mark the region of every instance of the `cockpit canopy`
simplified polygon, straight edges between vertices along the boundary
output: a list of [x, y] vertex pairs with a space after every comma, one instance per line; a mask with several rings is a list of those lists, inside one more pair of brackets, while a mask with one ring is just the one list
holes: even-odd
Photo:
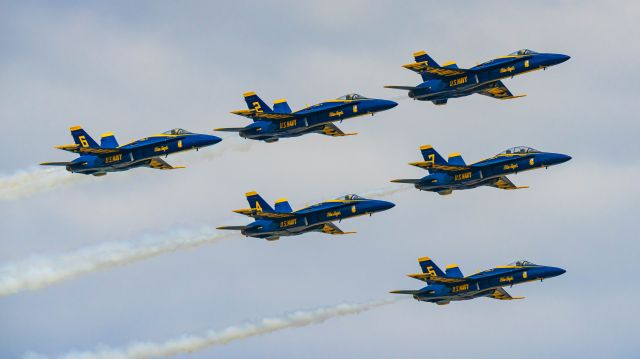
[[537, 266], [537, 265], [531, 262], [524, 260], [517, 260], [517, 261], [510, 263], [509, 266]]
[[192, 133], [186, 130], [180, 128], [176, 128], [171, 130], [163, 132], [163, 134], [170, 135], [177, 135], [192, 134]]
[[518, 147], [513, 147], [499, 153], [499, 155], [504, 154], [518, 154], [533, 153], [537, 153], [541, 152], [537, 150], [530, 147], [522, 146], [516, 146]]
[[509, 56], [527, 55], [529, 55], [538, 54], [538, 53], [532, 50], [526, 49], [522, 49], [515, 52], [509, 54]]
[[358, 94], [352, 93], [336, 98], [339, 100], [356, 100], [369, 99], [366, 97]]
[[355, 194], [346, 194], [348, 195], [341, 196], [335, 199], [340, 200], [361, 200], [366, 199]]

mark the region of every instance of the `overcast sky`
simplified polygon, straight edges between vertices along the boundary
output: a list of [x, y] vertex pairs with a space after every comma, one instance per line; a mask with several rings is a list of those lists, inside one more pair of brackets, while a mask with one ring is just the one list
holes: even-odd
[[[65, 2], [1, 1], [0, 6], [0, 151], [1, 175], [9, 175], [47, 161], [68, 161], [75, 156], [52, 147], [71, 142], [69, 126], [82, 125], [94, 138], [112, 130], [121, 142], [178, 127], [209, 134], [213, 128], [243, 126], [250, 122], [228, 112], [246, 107], [241, 93], [255, 90], [267, 103], [285, 96], [293, 109], [352, 92], [398, 101], [400, 106], [375, 116], [350, 119], [338, 126], [359, 135], [341, 138], [309, 135], [272, 144], [256, 143], [215, 157], [216, 147], [168, 157], [169, 164], [189, 166], [181, 171], [136, 170], [109, 175], [18, 200], [0, 202], [0, 265], [38, 255], [59, 254], [109, 241], [130, 240], [185, 229], [248, 223], [247, 218], [230, 211], [245, 206], [244, 192], [255, 189], [270, 202], [285, 196], [296, 209], [314, 200], [389, 186], [393, 178], [417, 178], [426, 172], [406, 164], [421, 159], [418, 146], [431, 143], [442, 155], [458, 151], [470, 163], [519, 144], [571, 155], [574, 159], [560, 166], [510, 176], [513, 183], [531, 188], [512, 192], [486, 187], [445, 196], [410, 189], [384, 198], [397, 204], [390, 211], [340, 222], [341, 229], [358, 233], [347, 237], [314, 233], [273, 242], [243, 237], [163, 255], [47, 287], [0, 298], [0, 358], [15, 358], [29, 351], [53, 355], [105, 345], [119, 347], [138, 340], [160, 341], [297, 310], [329, 305], [390, 298], [389, 289], [417, 289], [423, 283], [404, 276], [419, 271], [417, 257], [429, 256], [442, 266], [457, 262], [465, 274], [520, 259], [567, 269], [565, 276], [507, 289], [513, 295], [527, 296], [523, 301], [498, 301], [484, 298], [441, 306], [409, 300], [309, 327], [288, 330], [182, 356], [192, 358], [339, 358], [358, 357], [537, 358], [544, 356], [592, 358], [637, 356], [640, 288], [638, 282], [640, 172], [638, 63], [640, 6], [637, 1], [493, 2], [393, 1], [235, 2], [161, 1]], [[477, 95], [451, 100], [445, 107], [409, 100], [402, 91], [383, 89], [383, 85], [417, 85], [420, 77], [400, 66], [412, 61], [411, 53], [424, 49], [440, 64], [453, 59], [463, 68], [524, 48], [570, 55], [572, 59], [556, 67], [503, 81], [514, 94], [527, 93], [527, 97], [504, 102]], [[244, 143], [230, 133], [222, 143]]]

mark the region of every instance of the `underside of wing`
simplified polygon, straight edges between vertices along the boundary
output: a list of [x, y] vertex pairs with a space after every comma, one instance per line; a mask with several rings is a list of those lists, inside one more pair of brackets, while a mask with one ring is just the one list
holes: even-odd
[[352, 234], [357, 232], [345, 232], [343, 231], [334, 224], [332, 223], [327, 223], [322, 227], [321, 232], [328, 234], [335, 235], [337, 235]]
[[274, 120], [291, 119], [295, 117], [295, 116], [289, 113], [279, 113], [259, 111], [255, 109], [245, 109], [241, 110], [232, 111], [231, 113], [253, 119], [262, 120]]
[[517, 186], [512, 183], [506, 176], [501, 176], [503, 177], [498, 178], [498, 180], [489, 186], [505, 190], [511, 190], [529, 188], [528, 186]]
[[417, 162], [413, 162], [408, 164], [421, 168], [434, 171], [452, 172], [470, 170], [470, 166], [460, 166], [448, 164], [439, 164], [432, 161], [421, 161]]
[[433, 66], [429, 65], [427, 61], [422, 62], [417, 62], [409, 64], [403, 65], [403, 67], [420, 74], [427, 73], [435, 77], [445, 78], [454, 76], [458, 76], [466, 74], [472, 73], [472, 71], [465, 69], [446, 67]]
[[113, 148], [93, 147], [83, 147], [77, 144], [70, 144], [68, 145], [56, 146], [57, 149], [59, 149], [79, 154], [89, 154], [96, 155], [111, 154], [121, 152], [121, 150]]
[[328, 124], [323, 125], [318, 133], [320, 133], [328, 136], [337, 137], [356, 135], [358, 133], [345, 133], [332, 123], [328, 123]]
[[511, 300], [524, 299], [524, 297], [512, 297], [507, 291], [502, 288], [498, 288], [492, 293], [487, 296], [494, 299], [503, 300]]
[[458, 283], [463, 282], [466, 280], [463, 278], [447, 277], [430, 275], [429, 273], [417, 273], [415, 274], [408, 274], [409, 277], [423, 281], [429, 283], [440, 283], [444, 284], [449, 283]]
[[169, 164], [165, 161], [158, 157], [151, 159], [148, 165], [148, 167], [155, 169], [165, 170], [169, 170], [185, 168], [184, 166], [173, 166]]
[[527, 96], [523, 94], [519, 95], [513, 95], [505, 85], [501, 81], [497, 81], [492, 83], [490, 87], [486, 88], [479, 92], [479, 94], [498, 99], [504, 100], [509, 99], [513, 99], [522, 97]]

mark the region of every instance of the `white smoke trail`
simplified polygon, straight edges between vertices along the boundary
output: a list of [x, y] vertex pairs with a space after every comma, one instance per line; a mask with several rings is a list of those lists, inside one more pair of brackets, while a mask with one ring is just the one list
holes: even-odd
[[164, 236], [148, 236], [137, 240], [108, 242], [80, 249], [64, 254], [49, 256], [38, 256], [25, 260], [4, 265], [0, 269], [0, 296], [5, 296], [28, 290], [34, 290], [85, 274], [135, 262], [165, 253], [215, 242], [236, 235], [235, 233], [215, 233], [213, 228], [204, 228], [198, 231], [181, 230]]
[[33, 168], [26, 170], [20, 170], [11, 175], [0, 176], [0, 201], [14, 200], [32, 196], [39, 193], [83, 182], [89, 182], [92, 178], [82, 175], [72, 175], [62, 168]]
[[[63, 168], [34, 168], [23, 170], [19, 170], [10, 175], [0, 175], [0, 201], [7, 201], [20, 199], [30, 197], [40, 193], [77, 184], [100, 180], [104, 180], [105, 176], [97, 179], [92, 176], [69, 173]], [[211, 160], [231, 151], [236, 152], [247, 152], [251, 147], [253, 141], [244, 140], [239, 138], [226, 139], [211, 149], [204, 149], [198, 153], [202, 155], [193, 157], [187, 162], [206, 160]], [[107, 179], [116, 176], [120, 179], [126, 173], [116, 173], [108, 176]]]
[[396, 186], [392, 186], [375, 189], [360, 193], [364, 198], [382, 198], [387, 197], [396, 193], [408, 190], [414, 188], [411, 186], [394, 185]]
[[[349, 315], [354, 315], [372, 309], [395, 302], [394, 300], [381, 300], [364, 303], [350, 304], [344, 304], [307, 311], [298, 311], [281, 317], [271, 318], [266, 318], [254, 323], [246, 323], [242, 325], [228, 327], [219, 331], [210, 330], [200, 335], [187, 334], [162, 342], [134, 342], [123, 348], [112, 348], [101, 345], [94, 350], [81, 352], [75, 351], [67, 353], [57, 357], [63, 359], [138, 359], [164, 357], [201, 350], [205, 348], [224, 345], [236, 341], [255, 336], [263, 335], [290, 328], [302, 327], [321, 323], [332, 318]], [[24, 356], [25, 359], [44, 359], [49, 357], [34, 353], [29, 353]]]

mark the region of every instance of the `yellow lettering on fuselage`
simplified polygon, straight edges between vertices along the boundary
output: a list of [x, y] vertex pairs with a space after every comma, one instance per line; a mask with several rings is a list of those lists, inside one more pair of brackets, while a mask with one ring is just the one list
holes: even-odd
[[463, 291], [469, 290], [469, 284], [463, 284], [452, 287], [451, 293], [455, 293]]
[[514, 278], [512, 277], [514, 276], [509, 276], [505, 277], [500, 277], [499, 281], [502, 282], [512, 282]]
[[451, 80], [449, 86], [451, 87], [463, 84], [468, 82], [467, 81], [468, 77], [466, 76], [458, 78], [457, 79]]
[[168, 151], [169, 147], [167, 146], [159, 146], [154, 148], [154, 152], [161, 152]]
[[290, 219], [284, 220], [280, 222], [280, 227], [286, 227], [294, 225], [298, 224], [297, 223], [297, 219], [295, 218]]
[[297, 123], [297, 120], [294, 119], [294, 120], [281, 121], [279, 125], [280, 130], [281, 129], [284, 129], [292, 127], [295, 127]]
[[107, 156], [105, 159], [105, 163], [111, 163], [116, 162], [122, 160], [122, 154], [115, 154], [117, 155]]
[[328, 218], [333, 217], [339, 217], [341, 213], [340, 211], [335, 211], [331, 212], [328, 212], [327, 215]]
[[331, 112], [329, 113], [329, 117], [338, 117], [343, 115], [345, 113], [342, 111], [334, 111], [336, 112]]
[[503, 169], [506, 170], [514, 170], [518, 168], [518, 164], [511, 164], [509, 165], [504, 165]]
[[500, 69], [500, 73], [503, 73], [512, 72], [516, 69], [515, 68], [514, 66], [509, 66], [511, 67], [502, 68]]
[[457, 181], [469, 179], [472, 177], [472, 172], [466, 172], [462, 173], [456, 174], [454, 176], [454, 180]]

